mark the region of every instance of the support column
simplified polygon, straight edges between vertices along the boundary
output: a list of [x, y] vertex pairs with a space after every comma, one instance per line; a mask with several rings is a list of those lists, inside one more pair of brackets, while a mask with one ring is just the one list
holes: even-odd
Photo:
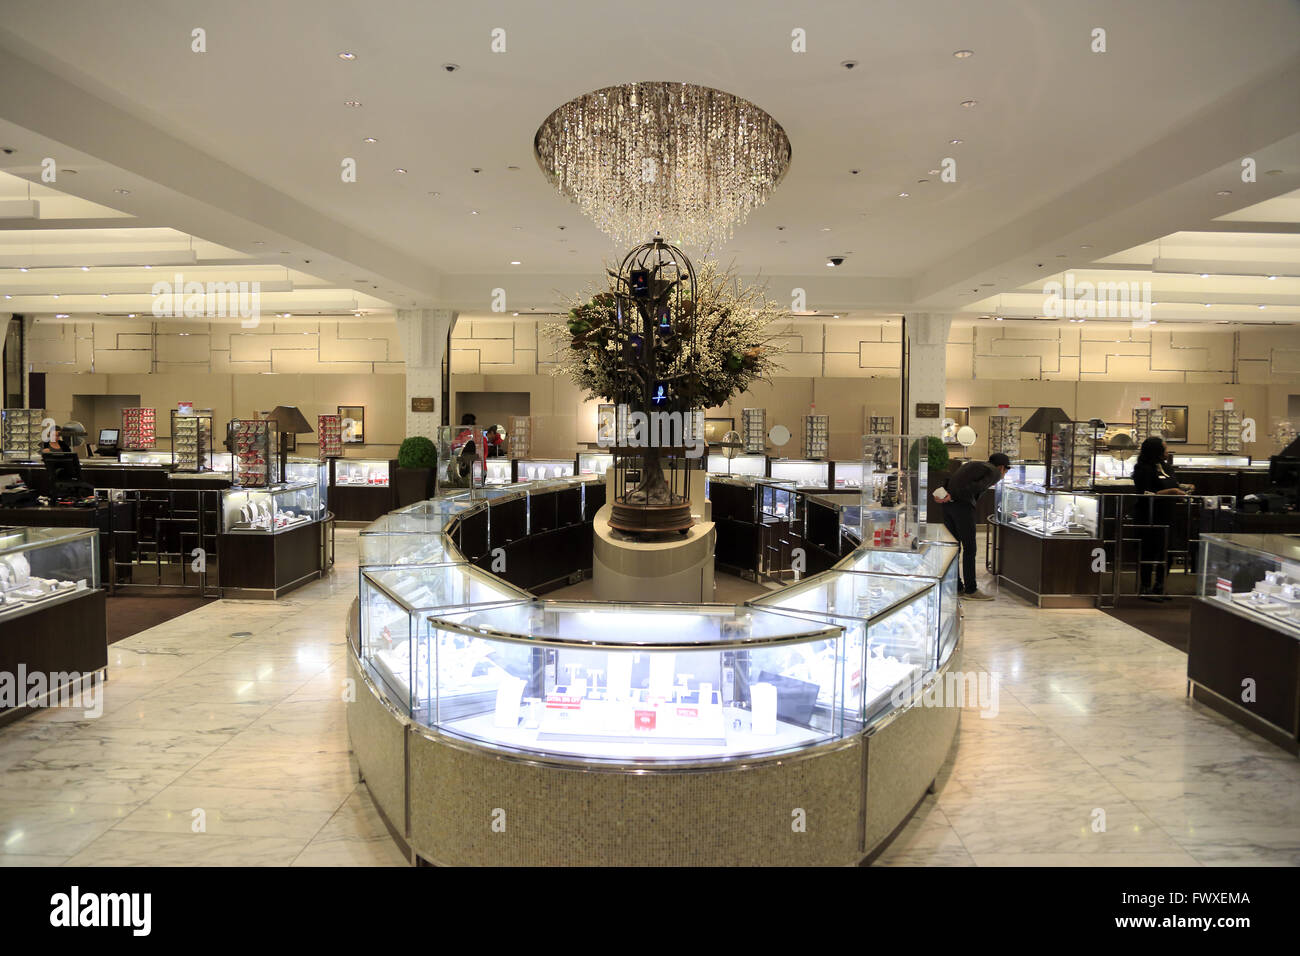
[[[940, 436], [946, 398], [946, 347], [952, 320], [952, 314], [917, 313], [906, 315], [907, 343], [909, 350], [908, 383], [907, 434]], [[939, 413], [937, 418], [918, 418], [916, 414], [917, 404], [937, 404]]]
[[[449, 332], [458, 314], [452, 310], [419, 309], [415, 310], [397, 310], [396, 319], [403, 346], [406, 368], [405, 437], [422, 436], [436, 441], [437, 428], [441, 421], [442, 383], [442, 362], [446, 351]], [[433, 410], [425, 412], [412, 412], [411, 398], [433, 399]]]

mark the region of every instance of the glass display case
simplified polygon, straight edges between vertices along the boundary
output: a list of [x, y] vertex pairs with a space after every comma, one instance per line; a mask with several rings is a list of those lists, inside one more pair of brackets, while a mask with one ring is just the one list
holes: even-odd
[[264, 488], [271, 484], [275, 461], [275, 451], [270, 422], [265, 420], [233, 420], [228, 427], [233, 450], [232, 484], [246, 488]]
[[1050, 486], [1055, 489], [1067, 490], [1082, 490], [1091, 487], [1094, 469], [1093, 460], [1095, 447], [1094, 428], [1087, 422], [1061, 422], [1055, 426], [1051, 435]]
[[334, 459], [334, 484], [338, 487], [388, 487], [390, 483], [390, 460], [354, 459]]
[[770, 463], [770, 477], [776, 480], [793, 482], [796, 488], [829, 490], [830, 485], [829, 462], [791, 459], [772, 459]]
[[851, 460], [837, 461], [833, 462], [833, 471], [834, 489], [839, 490], [861, 490], [865, 469], [864, 461]]
[[196, 414], [182, 415], [176, 410], [171, 410], [170, 415], [172, 442], [172, 462], [173, 470], [184, 473], [196, 473], [210, 470], [213, 451], [212, 416]]
[[342, 457], [342, 430], [341, 417], [335, 414], [318, 415], [318, 427], [317, 431], [318, 453], [319, 458], [324, 459]]
[[1099, 480], [1104, 479], [1131, 479], [1133, 469], [1137, 460], [1136, 449], [1118, 454], [1110, 452], [1098, 452], [1094, 460], [1094, 478]]
[[999, 523], [1005, 526], [1017, 528], [1042, 537], [1072, 537], [1095, 538], [1098, 534], [1099, 496], [1094, 494], [1051, 491], [1010, 484], [1004, 479], [995, 505]]
[[864, 451], [860, 495], [861, 542], [867, 548], [912, 549], [923, 538], [928, 488], [928, 436], [869, 435], [863, 437]]
[[512, 463], [509, 459], [499, 458], [489, 458], [484, 462], [485, 472], [484, 485], [488, 487], [498, 487], [512, 484]]
[[144, 450], [153, 449], [156, 444], [156, 408], [124, 407], [121, 412], [121, 432], [119, 440], [119, 448], [125, 450]]
[[319, 489], [316, 481], [278, 484], [263, 488], [233, 488], [222, 491], [223, 532], [228, 533], [251, 533], [274, 534], [283, 532], [312, 522], [320, 512]]
[[376, 671], [394, 670], [411, 660], [410, 677], [393, 674], [396, 694], [409, 688], [412, 717], [435, 724], [441, 732], [512, 751], [568, 755], [593, 760], [673, 762], [786, 751], [837, 738], [862, 726], [856, 709], [846, 710], [844, 673], [857, 664], [841, 626], [752, 607], [720, 605], [628, 605], [534, 600], [486, 607], [440, 610], [431, 616], [413, 651], [376, 660]]
[[738, 475], [756, 477], [764, 477], [766, 473], [767, 460], [765, 456], [757, 455], [739, 455], [734, 458], [728, 458], [724, 455], [710, 454], [707, 457], [707, 469], [710, 474], [725, 475]]
[[0, 621], [61, 602], [72, 596], [97, 587], [100, 581], [99, 556], [95, 529], [11, 527], [0, 529]]
[[20, 460], [40, 460], [41, 433], [44, 409], [2, 409], [0, 413], [0, 455], [7, 459]]
[[299, 458], [288, 458], [285, 465], [286, 483], [298, 484], [306, 482], [314, 482], [317, 486], [318, 511], [316, 516], [317, 520], [323, 517], [328, 508], [328, 494], [330, 467], [327, 460]]
[[1180, 455], [1176, 454], [1172, 456], [1173, 467], [1214, 468], [1238, 468], [1249, 467], [1252, 463], [1250, 457], [1245, 455], [1210, 454], [1194, 455]]
[[574, 477], [574, 461], [570, 459], [519, 459], [517, 463], [517, 475], [518, 481], [532, 481], [555, 478]]
[[173, 453], [161, 451], [124, 451], [119, 453], [118, 462], [123, 465], [166, 466], [172, 463]]
[[1003, 481], [996, 488], [1000, 488], [1003, 484], [1014, 485], [1042, 490], [1046, 487], [1046, 465], [1041, 462], [1028, 462], [1020, 461], [1013, 463]]
[[387, 514], [360, 530], [358, 537], [358, 563], [361, 568], [385, 565], [418, 565], [448, 563], [459, 559], [452, 542], [441, 531], [444, 522], [428, 515]]
[[1201, 574], [1199, 595], [1202, 599], [1224, 603], [1237, 612], [1296, 636], [1300, 638], [1300, 537], [1281, 534], [1202, 534], [1200, 540], [1204, 555]]
[[613, 455], [609, 453], [589, 453], [578, 453], [578, 475], [585, 477], [597, 477], [604, 478], [608, 470], [613, 464]]

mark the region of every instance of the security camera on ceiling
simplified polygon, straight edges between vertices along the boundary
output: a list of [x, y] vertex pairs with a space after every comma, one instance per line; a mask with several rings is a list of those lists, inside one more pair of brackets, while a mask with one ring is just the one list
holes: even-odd
[[836, 267], [842, 265], [845, 260], [845, 256], [828, 256], [828, 262], [831, 266]]

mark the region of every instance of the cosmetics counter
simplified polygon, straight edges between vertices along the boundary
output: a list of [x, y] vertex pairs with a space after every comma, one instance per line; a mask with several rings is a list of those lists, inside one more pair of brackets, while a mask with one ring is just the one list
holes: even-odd
[[[538, 600], [525, 542], [589, 525], [603, 499], [604, 483], [574, 478], [448, 495], [386, 515], [360, 534], [359, 610], [349, 629], [349, 666], [360, 690], [348, 709], [349, 732], [364, 780], [392, 828], [418, 863], [458, 865], [665, 864], [854, 864], [869, 859], [899, 827], [929, 788], [952, 743], [961, 711], [953, 707], [908, 706], [961, 665], [954, 544], [939, 527], [897, 549], [853, 548], [847, 531], [861, 519], [850, 501], [822, 500], [780, 483], [732, 477], [712, 479], [715, 521], [730, 491], [753, 529], [764, 511], [802, 514], [806, 536], [837, 551], [835, 566], [746, 605], [662, 605]], [[592, 554], [589, 539], [577, 555], [554, 543], [541, 548], [552, 578], [581, 570]], [[510, 824], [495, 840], [481, 839], [485, 793], [509, 814]], [[788, 824], [792, 805], [819, 822], [798, 834]]]
[[[19, 696], [0, 695], [0, 723], [24, 714], [47, 693], [56, 697], [75, 692], [84, 678], [102, 674], [107, 664], [105, 592], [100, 589], [99, 552], [96, 530], [64, 528], [0, 527], [0, 674], [14, 675]], [[46, 675], [45, 681], [60, 680], [56, 686], [33, 684], [22, 675]]]
[[1193, 602], [1188, 650], [1188, 674], [1192, 696], [1295, 754], [1300, 753], [1300, 537], [1277, 534], [1207, 534], [1201, 539], [1204, 551], [1198, 599]]

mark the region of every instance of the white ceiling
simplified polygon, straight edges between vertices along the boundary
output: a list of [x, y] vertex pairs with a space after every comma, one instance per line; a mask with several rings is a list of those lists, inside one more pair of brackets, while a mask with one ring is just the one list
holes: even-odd
[[[660, 0], [649, 17], [606, 2], [433, 4], [420, 0], [229, 2], [200, 5], [141, 0], [7, 0], [0, 35], [0, 146], [0, 169], [37, 182], [44, 155], [60, 159], [59, 192], [99, 205], [57, 210], [71, 226], [103, 225], [112, 208], [135, 216], [141, 229], [167, 227], [225, 248], [220, 257], [301, 270], [327, 289], [361, 289], [390, 302], [485, 311], [494, 288], [506, 288], [512, 309], [546, 308], [600, 275], [599, 263], [619, 252], [543, 179], [531, 155], [532, 133], [552, 109], [581, 92], [635, 79], [670, 79], [713, 85], [756, 102], [784, 125], [794, 147], [791, 170], [770, 201], [718, 253], [745, 273], [769, 276], [774, 298], [797, 286], [809, 290], [809, 308], [866, 315], [910, 309], [980, 313], [1068, 268], [1080, 273], [1098, 263], [1151, 265], [1153, 258], [1255, 259], [1274, 254], [1294, 264], [1298, 200], [1277, 198], [1300, 187], [1300, 5], [1290, 0], [1099, 0], [1085, 4], [952, 0], [787, 3]], [[957, 159], [958, 182], [945, 185], [928, 173], [946, 157]], [[1240, 182], [1241, 157], [1257, 160], [1258, 182]], [[358, 183], [341, 182], [342, 158], [358, 159]], [[191, 29], [206, 29], [208, 53], [190, 52]], [[1089, 52], [1094, 27], [1107, 30], [1107, 53]], [[807, 53], [790, 52], [793, 28], [807, 31]], [[506, 53], [490, 52], [494, 27], [506, 29]], [[1173, 234], [1156, 257], [1144, 245]], [[838, 270], [824, 265], [831, 254], [849, 256]]]

